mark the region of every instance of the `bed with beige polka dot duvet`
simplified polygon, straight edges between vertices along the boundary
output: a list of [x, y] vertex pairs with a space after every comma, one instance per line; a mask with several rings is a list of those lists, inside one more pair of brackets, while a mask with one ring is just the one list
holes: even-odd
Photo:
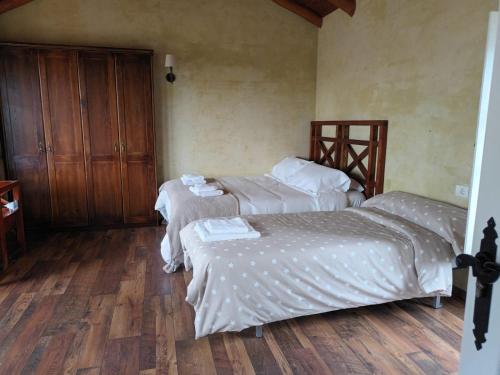
[[188, 285], [186, 301], [193, 305], [196, 314], [194, 323], [197, 338], [216, 332], [241, 330], [250, 327], [301, 316], [398, 300], [437, 295], [451, 296], [452, 274], [456, 255], [462, 252], [467, 210], [407, 193], [393, 192], [377, 196], [365, 202], [362, 208], [350, 208], [340, 212], [319, 212], [245, 216], [249, 223], [262, 234], [260, 238], [211, 242], [203, 242], [194, 229], [195, 222], [190, 223], [181, 232], [186, 268], [193, 271], [192, 281]]

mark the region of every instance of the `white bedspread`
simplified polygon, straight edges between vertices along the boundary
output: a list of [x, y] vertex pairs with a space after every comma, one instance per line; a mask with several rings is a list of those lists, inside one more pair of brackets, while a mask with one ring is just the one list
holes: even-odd
[[346, 194], [342, 192], [323, 193], [316, 197], [307, 194], [294, 189], [284, 184], [273, 178], [266, 176], [257, 176], [255, 177], [223, 177], [217, 179], [222, 185], [236, 197], [239, 203], [240, 211], [240, 215], [283, 213], [291, 213], [321, 211], [337, 211], [348, 207], [348, 200]]
[[259, 240], [238, 240], [203, 243], [194, 230], [195, 221], [181, 230], [181, 240], [184, 246], [186, 267], [193, 270], [193, 277], [187, 289], [187, 301], [194, 306], [196, 314], [195, 325], [196, 337], [222, 331], [237, 331], [275, 321], [340, 309], [438, 294], [451, 295], [453, 251], [450, 244], [433, 232], [399, 217], [374, 208], [346, 209], [340, 212], [318, 212], [284, 215], [259, 215], [246, 217], [249, 223], [263, 235]]
[[[346, 193], [339, 192], [329, 193], [322, 193], [318, 197], [314, 197], [289, 187], [273, 178], [266, 176], [257, 176], [253, 177], [225, 177], [217, 179], [238, 199], [240, 206], [240, 211], [241, 215], [255, 214], [278, 213], [289, 213], [315, 211], [336, 211], [348, 207], [358, 207], [366, 200], [363, 194], [353, 190]], [[160, 187], [158, 197], [155, 206], [155, 210], [159, 211], [167, 222], [170, 222], [171, 208], [170, 198], [164, 188], [165, 184]]]

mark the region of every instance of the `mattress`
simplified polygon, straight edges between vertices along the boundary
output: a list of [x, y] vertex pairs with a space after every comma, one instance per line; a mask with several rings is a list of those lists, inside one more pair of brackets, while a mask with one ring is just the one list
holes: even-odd
[[196, 315], [194, 324], [197, 337], [224, 331], [236, 331], [280, 320], [341, 309], [405, 299], [435, 295], [450, 295], [452, 287], [452, 271], [454, 255], [450, 244], [437, 234], [398, 216], [373, 208], [351, 208], [340, 212], [318, 212], [246, 216], [247, 221], [263, 235], [257, 240], [237, 240], [213, 242], [202, 242], [194, 230], [195, 222], [185, 227], [180, 234], [185, 254], [185, 268], [193, 270], [193, 277], [188, 287], [186, 300], [193, 305]]

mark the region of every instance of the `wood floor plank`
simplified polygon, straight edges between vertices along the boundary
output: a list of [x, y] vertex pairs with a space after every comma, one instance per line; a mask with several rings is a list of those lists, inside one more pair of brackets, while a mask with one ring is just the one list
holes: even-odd
[[265, 328], [264, 338], [268, 345], [282, 373], [288, 375], [293, 374], [292, 369], [285, 355], [278, 344], [271, 330]]
[[[257, 374], [279, 374], [281, 371], [265, 339], [255, 337], [255, 329], [251, 328], [239, 333], [242, 338], [248, 355]], [[264, 327], [263, 331], [267, 332]], [[216, 360], [216, 365], [218, 364]]]
[[231, 375], [233, 372], [233, 367], [227, 353], [226, 348], [224, 343], [223, 334], [215, 334], [208, 337], [214, 363], [218, 375]]
[[431, 318], [437, 320], [461, 338], [463, 331], [463, 319], [458, 318], [455, 314], [452, 313], [448, 310], [443, 308], [435, 310], [427, 306], [423, 306], [419, 305], [417, 307]]
[[88, 331], [83, 340], [80, 355], [78, 359], [78, 368], [87, 368], [100, 367], [107, 341], [113, 312], [116, 300], [116, 295], [103, 295], [101, 296], [94, 296], [90, 298], [88, 311], [86, 318], [89, 324]]
[[46, 347], [41, 358], [38, 366], [37, 366], [35, 374], [38, 375], [55, 374], [59, 372], [64, 362], [66, 354], [76, 334], [75, 332], [65, 332], [51, 338]]
[[460, 334], [458, 333], [440, 318], [440, 309], [434, 312], [434, 314], [428, 314], [433, 309], [428, 307], [426, 310], [421, 309], [419, 305], [408, 301], [403, 301], [402, 303], [405, 307], [405, 311], [414, 317], [420, 322], [431, 328], [434, 333], [435, 333], [456, 349], [460, 350], [461, 340]]
[[233, 374], [246, 374], [251, 375], [256, 373], [249, 358], [245, 348], [244, 344], [239, 335], [232, 333], [223, 333], [223, 339], [227, 354], [233, 369]]
[[67, 332], [71, 331], [75, 332], [75, 336], [70, 346], [68, 347], [62, 368], [62, 374], [75, 374], [78, 370], [78, 361], [80, 357], [84, 347], [84, 341], [88, 334], [89, 328], [89, 323], [83, 320], [69, 325], [67, 325], [62, 332]]
[[[377, 331], [370, 330], [365, 323], [364, 316], [369, 310], [366, 308], [339, 311], [329, 315], [329, 322], [341, 338], [364, 364], [367, 367], [373, 372], [383, 374], [411, 373], [411, 369], [407, 367], [401, 359], [405, 360], [407, 358], [396, 355], [387, 356], [387, 353], [391, 351], [385, 348], [391, 343]], [[392, 351], [396, 350], [398, 346], [393, 346]]]
[[9, 334], [11, 330], [18, 322], [28, 307], [32, 303], [35, 293], [23, 293], [14, 302], [7, 311], [7, 312], [1, 315], [0, 324], [0, 343], [4, 341], [5, 337]]
[[335, 331], [325, 318], [325, 315], [319, 315], [300, 319], [300, 324], [304, 332], [308, 337], [316, 348], [317, 352], [321, 355], [328, 367], [336, 374], [361, 374], [366, 375], [371, 374], [371, 372]]
[[40, 338], [29, 358], [26, 362], [22, 371], [20, 375], [31, 375], [35, 373], [38, 366], [46, 348], [49, 342], [52, 337], [48, 336]]
[[287, 323], [291, 328], [298, 340], [305, 349], [308, 349], [314, 358], [320, 373], [331, 374], [330, 370], [317, 351], [315, 347], [309, 339], [304, 333], [299, 325], [296, 320], [289, 320]]
[[194, 338], [176, 341], [177, 365], [179, 374], [188, 374], [211, 375], [216, 374], [216, 370], [212, 355], [208, 338], [205, 337], [197, 340], [193, 339]]
[[108, 343], [104, 357], [101, 373], [108, 375], [135, 375], [139, 373], [139, 351], [140, 339], [137, 337], [129, 337], [111, 340]]
[[452, 345], [435, 333], [433, 332], [431, 327], [428, 328], [421, 323], [404, 309], [395, 304], [393, 304], [387, 307], [391, 309], [401, 318], [405, 320], [408, 323], [405, 329], [405, 332], [411, 341], [420, 347], [422, 351], [424, 351], [430, 354], [442, 368], [451, 373], [458, 371], [459, 355], [459, 351], [452, 346]]
[[84, 369], [78, 369], [78, 372], [77, 370], [76, 375], [98, 375], [101, 373], [101, 369], [99, 368], [86, 368]]
[[96, 283], [95, 283], [91, 293], [92, 295], [113, 294], [118, 292], [125, 266], [124, 259], [128, 252], [129, 246], [130, 233], [128, 231], [120, 230], [111, 230], [108, 232], [111, 239], [101, 246], [101, 252], [100, 256], [103, 262], [102, 267], [96, 278]]
[[444, 299], [446, 306], [446, 310], [453, 314], [458, 318], [463, 321], [464, 317], [464, 307], [465, 301], [459, 297], [457, 298], [446, 298]]
[[45, 335], [53, 336], [64, 330], [65, 325], [72, 325], [81, 320], [85, 313], [92, 288], [96, 280], [96, 277], [102, 264], [102, 260], [97, 259], [95, 260], [81, 262], [65, 292], [61, 297], [47, 328]]
[[413, 353], [408, 354], [409, 359], [413, 361], [420, 369], [422, 374], [445, 375], [450, 373], [444, 370], [443, 370], [441, 366], [436, 363], [432, 358], [425, 353], [421, 352]]
[[178, 272], [170, 275], [172, 291], [172, 304], [175, 329], [175, 340], [185, 340], [194, 337], [194, 312], [192, 307], [186, 303], [185, 299], [186, 297], [186, 284], [182, 272]]
[[362, 314], [362, 323], [372, 336], [384, 345], [404, 354], [414, 353], [419, 351], [419, 347], [412, 342], [407, 340], [403, 335], [397, 333], [402, 331], [404, 323], [398, 326], [396, 317], [386, 310], [372, 309], [369, 314]]
[[171, 297], [169, 296], [158, 296], [154, 299], [158, 302], [154, 304], [156, 328], [156, 351], [155, 356], [156, 362], [155, 364], [160, 374], [178, 374], [177, 361], [177, 357], [175, 341], [174, 324]]
[[114, 309], [109, 336], [112, 339], [129, 337], [141, 335], [143, 306], [145, 279], [146, 265], [145, 261], [137, 263], [136, 280], [125, 280], [121, 282], [120, 288], [117, 299], [116, 305]]
[[47, 263], [46, 267], [47, 266], [51, 268], [52, 272], [48, 275], [45, 274], [45, 277], [43, 281], [41, 281], [41, 285], [39, 293], [38, 292], [39, 296], [44, 296], [48, 295], [53, 294], [57, 284], [61, 277], [62, 272], [68, 267], [70, 256], [65, 256], [67, 257], [62, 257], [54, 262]]
[[58, 300], [58, 296], [48, 296], [43, 299], [29, 317], [22, 330], [16, 338], [5, 355], [0, 358], [0, 367], [4, 373], [9, 374], [20, 373], [35, 347], [51, 317]]
[[[141, 332], [140, 355], [140, 371], [156, 368], [157, 331], [156, 322], [158, 312], [160, 309], [160, 296], [151, 296], [145, 292], [144, 297]], [[147, 281], [145, 289], [147, 290]], [[146, 269], [146, 276], [148, 273]], [[173, 326], [172, 328], [172, 335], [173, 333]]]

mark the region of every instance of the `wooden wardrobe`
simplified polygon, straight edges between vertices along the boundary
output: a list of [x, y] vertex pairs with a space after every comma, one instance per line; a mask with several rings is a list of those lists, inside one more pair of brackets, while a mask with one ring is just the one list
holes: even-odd
[[7, 178], [21, 180], [26, 222], [32, 225], [73, 226], [112, 226], [124, 224], [155, 224], [154, 202], [156, 194], [155, 150], [152, 90], [152, 51], [36, 45], [0, 44], [0, 93]]

